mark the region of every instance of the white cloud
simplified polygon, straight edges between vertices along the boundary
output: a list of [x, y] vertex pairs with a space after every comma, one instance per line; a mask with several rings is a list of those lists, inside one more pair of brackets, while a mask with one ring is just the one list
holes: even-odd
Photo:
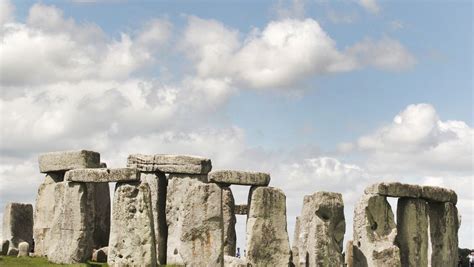
[[10, 22], [14, 20], [14, 14], [15, 8], [11, 3], [9, 0], [1, 0], [0, 3], [0, 25]]
[[360, 5], [366, 10], [371, 13], [376, 14], [378, 14], [380, 10], [380, 9], [379, 5], [378, 5], [376, 0], [357, 0], [359, 4]]

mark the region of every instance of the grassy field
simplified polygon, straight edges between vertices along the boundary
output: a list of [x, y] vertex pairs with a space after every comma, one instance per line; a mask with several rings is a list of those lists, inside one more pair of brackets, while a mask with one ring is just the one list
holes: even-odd
[[38, 257], [23, 257], [19, 258], [11, 256], [4, 256], [0, 257], [0, 266], [16, 266], [20, 267], [26, 266], [24, 267], [31, 266], [37, 266], [41, 267], [46, 266], [44, 267], [55, 266], [63, 266], [84, 267], [99, 267], [108, 266], [107, 264], [95, 263], [75, 264], [70, 265], [56, 264], [48, 262], [46, 258]]

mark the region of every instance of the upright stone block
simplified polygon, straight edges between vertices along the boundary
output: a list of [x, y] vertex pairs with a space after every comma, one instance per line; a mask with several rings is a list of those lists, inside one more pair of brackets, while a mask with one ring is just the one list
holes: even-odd
[[169, 175], [167, 197], [167, 209], [166, 216], [168, 227], [167, 263], [170, 264], [192, 266], [217, 266], [223, 264], [223, 229], [222, 194], [221, 189], [218, 185], [204, 183], [200, 180], [200, 176], [197, 177], [181, 175]]
[[25, 257], [29, 256], [29, 248], [30, 246], [28, 242], [20, 242], [18, 246], [18, 257]]
[[354, 263], [353, 254], [354, 250], [353, 246], [353, 242], [354, 241], [350, 240], [346, 242], [345, 259], [345, 267], [354, 267]]
[[33, 244], [33, 208], [31, 204], [15, 203], [8, 203], [5, 207], [3, 219], [3, 240], [9, 240], [9, 247], [18, 249], [18, 245], [22, 242], [26, 242], [31, 245]]
[[300, 240], [298, 241], [299, 259], [299, 266], [342, 266], [344, 262], [342, 253], [343, 247], [343, 239], [345, 232], [344, 206], [341, 194], [329, 192], [317, 192], [312, 195], [304, 197], [303, 209], [300, 218]]
[[397, 267], [401, 266], [400, 257], [400, 251], [395, 242], [397, 231], [393, 213], [386, 197], [378, 195], [364, 194], [358, 202], [355, 208], [353, 230], [354, 254], [354, 266], [376, 267], [381, 266], [390, 266]]
[[229, 185], [233, 184], [240, 185], [245, 185], [266, 186], [270, 183], [270, 175], [267, 173], [255, 172], [241, 171], [223, 170], [218, 171], [214, 171], [209, 174], [209, 182], [217, 183], [222, 184]]
[[64, 172], [72, 169], [89, 168], [100, 168], [100, 154], [96, 152], [84, 150], [80, 150], [78, 151], [72, 151], [52, 152], [39, 155], [39, 162], [40, 172], [44, 173], [53, 172]]
[[429, 217], [431, 249], [431, 267], [456, 266], [458, 258], [458, 232], [459, 224], [457, 208], [452, 202], [429, 202]]
[[292, 262], [294, 266], [299, 266], [300, 259], [299, 258], [299, 241], [301, 237], [300, 236], [301, 231], [300, 230], [301, 227], [300, 222], [300, 217], [296, 217], [295, 225], [294, 234], [291, 251], [292, 253]]
[[252, 266], [288, 266], [290, 263], [290, 248], [287, 230], [286, 215], [286, 197], [282, 190], [270, 187], [257, 187], [251, 189], [249, 195], [250, 199], [249, 204], [249, 212], [247, 222], [247, 261]]
[[212, 168], [211, 160], [209, 159], [195, 156], [175, 155], [167, 155], [161, 154], [153, 155], [133, 154], [128, 157], [128, 162], [127, 166], [132, 168], [136, 168], [140, 171], [145, 172], [161, 172], [166, 173], [189, 174], [207, 174]]
[[223, 218], [223, 222], [224, 240], [223, 238], [224, 246], [224, 255], [233, 256], [234, 258], [236, 251], [236, 235], [235, 226], [236, 222], [235, 211], [235, 203], [231, 188], [229, 187], [222, 187], [222, 200]]
[[112, 266], [157, 266], [154, 228], [150, 188], [148, 183], [140, 182], [135, 182], [131, 183], [117, 183], [115, 189], [110, 238], [108, 249], [108, 264]]
[[401, 261], [402, 266], [428, 267], [428, 218], [426, 201], [422, 199], [406, 198], [399, 198], [397, 208], [397, 244], [399, 244]]

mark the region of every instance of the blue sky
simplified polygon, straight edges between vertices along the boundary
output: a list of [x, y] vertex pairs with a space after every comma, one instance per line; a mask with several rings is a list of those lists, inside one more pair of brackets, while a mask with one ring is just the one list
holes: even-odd
[[[1, 1], [2, 38], [0, 72], [1, 99], [0, 112], [1, 204], [11, 201], [34, 202], [36, 190], [41, 180], [36, 164], [37, 153], [49, 151], [87, 148], [101, 152], [103, 159], [112, 167], [123, 167], [127, 155], [133, 153], [181, 153], [208, 156], [213, 160], [214, 169], [232, 168], [271, 172], [273, 185], [283, 188], [287, 196], [289, 232], [292, 237], [294, 219], [300, 212], [303, 195], [322, 190], [341, 192], [346, 203], [347, 239], [351, 236], [352, 208], [366, 185], [380, 181], [396, 181], [444, 186], [456, 190], [460, 199], [458, 206], [463, 218], [460, 234], [460, 246], [473, 248], [474, 223], [473, 140], [473, 5], [471, 1], [243, 1], [98, 1]], [[234, 192], [239, 203], [245, 201], [248, 189], [238, 187]]]

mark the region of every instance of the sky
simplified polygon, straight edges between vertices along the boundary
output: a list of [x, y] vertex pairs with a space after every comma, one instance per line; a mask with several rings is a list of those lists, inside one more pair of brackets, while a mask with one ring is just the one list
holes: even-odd
[[[353, 208], [366, 186], [379, 181], [394, 181], [447, 187], [456, 191], [459, 198], [457, 206], [462, 217], [459, 239], [460, 247], [474, 248], [474, 207], [473, 142], [474, 138], [473, 85], [473, 5], [471, 1], [389, 1], [367, 0], [330, 1], [131, 1], [97, 0], [57, 1], [0, 1], [0, 207], [9, 202], [34, 203], [38, 187], [45, 176], [38, 172], [37, 154], [52, 151], [86, 149], [98, 151], [109, 167], [124, 167], [128, 154], [190, 154], [212, 158], [213, 170], [228, 169], [270, 172], [272, 179], [270, 185], [283, 189], [287, 198], [288, 232], [292, 241], [295, 219], [300, 213], [304, 196], [319, 191], [341, 192], [345, 205], [346, 229], [345, 241], [351, 239]], [[246, 203], [248, 187], [232, 186], [237, 204]], [[238, 216], [238, 247], [245, 248], [245, 219]], [[396, 201], [391, 200], [392, 208], [396, 214]]]

